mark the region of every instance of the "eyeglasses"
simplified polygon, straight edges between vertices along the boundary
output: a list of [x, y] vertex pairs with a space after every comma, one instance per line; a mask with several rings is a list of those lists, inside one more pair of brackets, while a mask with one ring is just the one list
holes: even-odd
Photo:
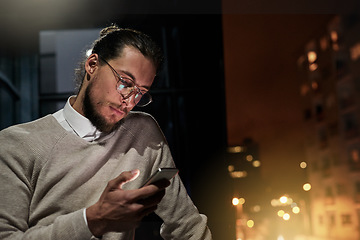
[[133, 95], [134, 97], [134, 102], [136, 106], [143, 107], [151, 103], [152, 102], [152, 98], [150, 94], [146, 91], [147, 92], [142, 92], [132, 79], [126, 77], [122, 77], [106, 60], [100, 57], [99, 58], [107, 64], [116, 75], [117, 79], [117, 81], [116, 88], [119, 94], [125, 99], [130, 99]]

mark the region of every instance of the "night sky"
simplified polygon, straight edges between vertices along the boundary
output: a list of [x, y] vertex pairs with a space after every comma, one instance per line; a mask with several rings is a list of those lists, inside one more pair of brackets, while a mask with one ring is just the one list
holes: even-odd
[[304, 170], [299, 167], [299, 163], [305, 160], [303, 128], [303, 113], [300, 94], [300, 82], [297, 70], [297, 60], [304, 51], [304, 47], [311, 39], [325, 34], [327, 22], [334, 16], [328, 15], [257, 15], [223, 15], [224, 47], [225, 75], [227, 111], [228, 145], [240, 145], [245, 137], [249, 137], [259, 144], [263, 175], [266, 180], [272, 183], [274, 188], [278, 188], [282, 191], [301, 191]]

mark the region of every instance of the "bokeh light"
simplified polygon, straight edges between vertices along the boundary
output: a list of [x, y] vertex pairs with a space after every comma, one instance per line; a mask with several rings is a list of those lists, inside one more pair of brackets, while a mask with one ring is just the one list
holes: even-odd
[[307, 167], [307, 163], [304, 161], [300, 163], [300, 167], [303, 169], [305, 169]]
[[309, 183], [305, 183], [303, 186], [303, 190], [306, 191], [312, 190], [311, 189], [311, 184]]
[[282, 218], [286, 221], [290, 220], [290, 214], [286, 213], [285, 213]]
[[252, 220], [248, 220], [247, 222], [247, 226], [250, 228], [254, 227], [254, 221]]

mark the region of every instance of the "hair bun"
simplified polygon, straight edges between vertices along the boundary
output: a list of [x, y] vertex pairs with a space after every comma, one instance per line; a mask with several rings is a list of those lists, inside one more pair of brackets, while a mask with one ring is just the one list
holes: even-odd
[[100, 37], [103, 37], [109, 34], [110, 33], [117, 31], [121, 30], [120, 29], [119, 27], [115, 25], [111, 25], [111, 26], [105, 28], [100, 31]]

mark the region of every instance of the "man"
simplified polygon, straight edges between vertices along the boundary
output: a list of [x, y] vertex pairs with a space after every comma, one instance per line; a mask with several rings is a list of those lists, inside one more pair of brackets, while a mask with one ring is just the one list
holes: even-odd
[[206, 223], [207, 219], [196, 210], [178, 175], [170, 182], [165, 180], [140, 188], [143, 182], [160, 167], [175, 167], [165, 139], [156, 122], [147, 114], [139, 112], [130, 112], [136, 105], [143, 106], [151, 102], [151, 97], [148, 92], [161, 62], [161, 56], [159, 50], [149, 37], [137, 31], [112, 26], [103, 30], [100, 37], [94, 44], [91, 54], [87, 58], [80, 73], [82, 81], [77, 95], [70, 98], [62, 110], [32, 122], [11, 127], [0, 132], [0, 184], [0, 239], [134, 239], [134, 230], [144, 216], [154, 211], [164, 222], [161, 228], [161, 236], [165, 239], [211, 239], [211, 234]]

